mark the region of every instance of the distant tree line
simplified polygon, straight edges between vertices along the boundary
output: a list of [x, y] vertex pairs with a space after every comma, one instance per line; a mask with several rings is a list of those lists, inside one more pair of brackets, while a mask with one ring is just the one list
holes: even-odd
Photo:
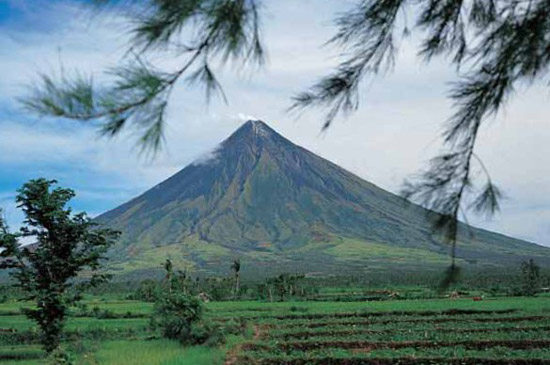
[[[172, 275], [173, 285], [191, 295], [197, 296], [204, 294], [203, 298], [214, 301], [255, 300], [270, 302], [285, 301], [320, 300], [384, 300], [390, 297], [396, 299], [416, 299], [441, 297], [452, 291], [457, 291], [465, 293], [472, 291], [480, 291], [499, 296], [534, 295], [550, 287], [550, 271], [539, 268], [534, 260], [527, 260], [513, 270], [505, 269], [481, 270], [464, 274], [460, 284], [455, 284], [442, 294], [439, 290], [440, 273], [436, 272], [412, 273], [403, 272], [383, 273], [353, 276], [308, 277], [303, 274], [285, 273], [262, 279], [245, 278], [240, 285], [239, 292], [235, 294], [236, 278], [229, 271], [227, 276], [194, 277], [188, 273]], [[134, 287], [128, 298], [153, 302], [166, 287], [166, 280], [145, 279], [139, 282], [127, 283], [125, 287]], [[340, 293], [336, 295], [326, 295], [327, 292]], [[416, 292], [411, 288], [419, 288]]]

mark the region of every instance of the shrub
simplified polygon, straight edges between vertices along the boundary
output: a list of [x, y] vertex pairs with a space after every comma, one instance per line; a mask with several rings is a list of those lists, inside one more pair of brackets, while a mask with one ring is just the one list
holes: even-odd
[[202, 320], [203, 306], [200, 300], [192, 296], [179, 292], [174, 292], [167, 294], [159, 299], [155, 307], [155, 315], [152, 321], [152, 326], [161, 329], [164, 337], [171, 339], [176, 339], [185, 344], [199, 344], [216, 345], [223, 342], [223, 333], [219, 326], [213, 324], [213, 323]]
[[247, 324], [245, 320], [241, 318], [237, 319], [232, 318], [225, 322], [223, 326], [223, 331], [225, 334], [240, 335], [245, 335], [247, 331]]
[[306, 312], [310, 309], [306, 307], [295, 306], [291, 306], [290, 309], [291, 312]]
[[101, 315], [101, 310], [98, 306], [94, 306], [91, 311], [91, 316], [95, 317], [99, 317], [100, 313]]
[[56, 349], [52, 351], [48, 357], [47, 362], [47, 364], [56, 365], [71, 365], [76, 364], [72, 355], [72, 354], [65, 350], [60, 347], [57, 347]]
[[203, 309], [199, 300], [180, 293], [171, 293], [160, 298], [155, 307], [156, 325], [162, 328], [163, 336], [170, 339], [181, 339], [182, 334], [190, 332], [191, 325], [201, 319]]
[[181, 339], [184, 344], [192, 345], [199, 344], [204, 344], [210, 346], [216, 346], [224, 343], [225, 341], [224, 334], [219, 325], [212, 323], [214, 322], [206, 321], [202, 320], [192, 324], [190, 329], [190, 333], [186, 336]]

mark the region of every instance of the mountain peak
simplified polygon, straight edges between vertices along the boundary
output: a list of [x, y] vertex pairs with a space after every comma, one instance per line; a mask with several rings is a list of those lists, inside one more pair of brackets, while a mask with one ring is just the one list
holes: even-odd
[[255, 120], [252, 119], [247, 121], [242, 125], [245, 126], [253, 126], [257, 128], [269, 128], [269, 127], [266, 123], [259, 119]]
[[226, 146], [245, 145], [258, 147], [263, 146], [277, 144], [287, 140], [277, 132], [270, 127], [264, 122], [260, 120], [248, 120], [239, 127], [222, 145]]
[[243, 124], [238, 130], [244, 130], [248, 131], [248, 132], [258, 136], [264, 136], [264, 137], [268, 136], [272, 134], [278, 134], [264, 122], [260, 120], [249, 120]]

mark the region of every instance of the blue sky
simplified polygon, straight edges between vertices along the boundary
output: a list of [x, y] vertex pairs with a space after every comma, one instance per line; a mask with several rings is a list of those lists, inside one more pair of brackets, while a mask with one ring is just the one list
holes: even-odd
[[[16, 189], [32, 177], [56, 178], [63, 185], [77, 190], [74, 208], [96, 215], [115, 207], [168, 177], [189, 163], [210, 151], [249, 116], [262, 119], [288, 138], [387, 190], [397, 192], [404, 179], [420, 169], [439, 149], [442, 123], [451, 115], [451, 106], [445, 97], [449, 82], [456, 79], [455, 71], [439, 61], [427, 66], [417, 59], [414, 41], [402, 44], [396, 67], [392, 74], [369, 83], [363, 88], [361, 109], [347, 120], [339, 120], [327, 133], [321, 134], [322, 116], [320, 112], [309, 112], [298, 119], [286, 112], [292, 94], [302, 89], [333, 66], [338, 59], [335, 51], [322, 45], [333, 33], [332, 16], [350, 3], [342, 0], [269, 0], [265, 2], [266, 15], [264, 34], [268, 46], [269, 62], [263, 70], [256, 72], [238, 72], [234, 66], [219, 70], [229, 101], [204, 105], [202, 91], [177, 87], [171, 101], [165, 150], [153, 161], [138, 157], [131, 136], [121, 136], [115, 140], [99, 139], [94, 129], [89, 126], [67, 121], [36, 118], [25, 113], [16, 101], [38, 72], [57, 72], [61, 60], [66, 70], [80, 69], [101, 79], [103, 69], [116, 65], [123, 56], [128, 37], [125, 23], [117, 13], [107, 13], [92, 17], [80, 7], [81, 1], [57, 0], [0, 0], [0, 139], [0, 202], [11, 225], [16, 227], [22, 219], [13, 202]], [[546, 162], [550, 153], [550, 129], [547, 122], [548, 93], [545, 83], [527, 89], [520, 89], [506, 110], [485, 126], [477, 150], [508, 197], [500, 214], [491, 221], [470, 216], [470, 221], [476, 225], [550, 246], [550, 164]], [[152, 61], [169, 68], [172, 60], [160, 57]]]

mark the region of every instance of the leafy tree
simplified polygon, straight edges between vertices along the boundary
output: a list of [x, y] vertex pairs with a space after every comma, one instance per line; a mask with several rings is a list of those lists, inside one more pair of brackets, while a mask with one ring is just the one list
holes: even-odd
[[175, 290], [181, 290], [185, 294], [191, 294], [191, 290], [193, 289], [193, 284], [191, 281], [191, 277], [188, 275], [186, 270], [179, 270], [176, 272], [174, 272], [173, 264], [170, 259], [166, 259], [164, 264], [165, 274], [165, 284], [168, 289], [168, 292], [171, 293]]
[[529, 259], [531, 260], [525, 261], [521, 264], [522, 280], [522, 295], [529, 296], [534, 296], [539, 291], [540, 287], [540, 270], [539, 266], [535, 263], [533, 259]]
[[[550, 62], [550, 1], [539, 0], [356, 0], [349, 9], [335, 18], [337, 32], [328, 42], [341, 51], [341, 62], [336, 68], [305, 91], [294, 96], [291, 109], [326, 108], [327, 112], [323, 128], [328, 128], [338, 116], [350, 114], [359, 107], [361, 82], [392, 69], [400, 40], [411, 34], [421, 37], [419, 56], [428, 62], [438, 56], [445, 57], [459, 72], [458, 81], [452, 85], [450, 93], [455, 109], [442, 136], [445, 146], [441, 154], [433, 159], [426, 170], [405, 184], [404, 196], [440, 213], [433, 221], [451, 245], [453, 261], [447, 279], [456, 278], [457, 269], [454, 261], [460, 214], [468, 210], [490, 215], [498, 211], [501, 195], [475, 151], [478, 133], [486, 120], [500, 111], [519, 84], [531, 84], [545, 76]], [[191, 85], [198, 82], [205, 87], [207, 101], [215, 91], [224, 97], [222, 88], [212, 70], [211, 62], [247, 64], [252, 62], [261, 65], [264, 58], [264, 47], [260, 36], [261, 10], [259, 0], [155, 0], [135, 1], [95, 0], [101, 6], [113, 5], [128, 12], [134, 36], [129, 47], [134, 58], [125, 60], [122, 66], [112, 71], [114, 78], [111, 86], [95, 87], [91, 78], [62, 75], [58, 78], [44, 75], [23, 101], [28, 109], [40, 115], [99, 122], [102, 134], [112, 137], [128, 126], [141, 132], [139, 142], [142, 148], [156, 150], [161, 146], [165, 112], [171, 90], [178, 81]], [[146, 61], [152, 53], [172, 54], [181, 64], [176, 70], [159, 70]], [[484, 175], [476, 186], [475, 164], [480, 165]]]
[[198, 277], [193, 281], [192, 277], [187, 273], [187, 270], [178, 270], [175, 280], [176, 283], [180, 289], [184, 294], [194, 294], [196, 289], [198, 285], [199, 279]]
[[224, 277], [215, 277], [211, 276], [206, 278], [204, 283], [206, 291], [210, 295], [212, 299], [217, 301], [222, 300], [233, 297], [233, 284], [231, 279]]
[[159, 289], [160, 285], [156, 280], [150, 279], [146, 279], [141, 281], [138, 288], [133, 296], [133, 299], [142, 300], [142, 301], [151, 302], [155, 301], [159, 294]]
[[[9, 270], [16, 283], [26, 295], [26, 299], [36, 302], [36, 309], [25, 309], [26, 316], [36, 322], [41, 331], [41, 341], [46, 351], [51, 352], [58, 347], [68, 306], [80, 300], [80, 294], [83, 289], [95, 286], [107, 280], [108, 276], [99, 272], [106, 252], [118, 237], [118, 232], [108, 229], [101, 229], [84, 213], [74, 214], [66, 205], [75, 195], [72, 190], [58, 187], [53, 189], [56, 180], [37, 179], [28, 181], [19, 191], [16, 200], [25, 215], [24, 226], [16, 233], [10, 233], [4, 221], [0, 219], [0, 268]], [[35, 244], [24, 246], [19, 242], [23, 238], [35, 240]]]
[[285, 295], [292, 295], [296, 293], [296, 286], [299, 280], [303, 279], [306, 276], [302, 275], [295, 275], [284, 273], [277, 276], [270, 278], [266, 279], [265, 287], [268, 291], [269, 296], [271, 303], [273, 300], [273, 291], [276, 291], [279, 295], [280, 301], [285, 301]]

